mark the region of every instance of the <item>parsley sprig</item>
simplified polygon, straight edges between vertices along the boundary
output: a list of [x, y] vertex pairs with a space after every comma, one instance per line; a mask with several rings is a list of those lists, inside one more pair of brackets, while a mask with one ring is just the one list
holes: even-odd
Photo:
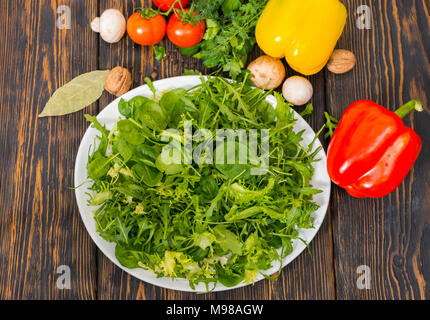
[[267, 3], [267, 0], [214, 0], [210, 1], [204, 0], [195, 0], [192, 6], [207, 21], [207, 30], [203, 41], [193, 50], [188, 51], [197, 58], [202, 59], [203, 63], [206, 68], [220, 68], [232, 78], [237, 79], [242, 76], [248, 59], [248, 56], [252, 51], [256, 42], [255, 37], [255, 29], [258, 19]]

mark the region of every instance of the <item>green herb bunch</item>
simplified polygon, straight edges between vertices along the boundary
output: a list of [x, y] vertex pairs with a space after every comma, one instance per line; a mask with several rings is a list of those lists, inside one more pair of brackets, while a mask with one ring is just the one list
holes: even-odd
[[[298, 228], [313, 228], [312, 214], [318, 207], [312, 200], [313, 195], [320, 192], [309, 184], [315, 170], [312, 165], [320, 149], [313, 150], [313, 143], [308, 146], [301, 145], [303, 132], [294, 132], [295, 117], [290, 105], [276, 91], [277, 105], [276, 110], [265, 100], [268, 93], [252, 87], [248, 81], [241, 83], [227, 81], [221, 77], [202, 78], [202, 84], [190, 90], [176, 89], [157, 96], [153, 87], [154, 99], [139, 96], [119, 103], [119, 111], [123, 116], [110, 131], [100, 124], [95, 117], [85, 115], [100, 132], [98, 148], [89, 155], [87, 170], [92, 183], [89, 205], [98, 206], [94, 213], [98, 233], [105, 239], [116, 244], [115, 255], [124, 267], [150, 269], [159, 276], [188, 279], [191, 287], [198, 283], [221, 283], [229, 288], [243, 281], [251, 284], [262, 273], [291, 252], [293, 240], [298, 238]], [[205, 128], [215, 135], [217, 129], [269, 129], [269, 171], [263, 175], [252, 175], [248, 172], [257, 164], [250, 162], [246, 164], [167, 164], [162, 161], [161, 155], [167, 142], [182, 147], [185, 121], [191, 121], [193, 130]], [[160, 136], [165, 128], [175, 128], [180, 134], [172, 134], [168, 142]], [[195, 141], [192, 145], [193, 151], [200, 142]]]
[[228, 73], [231, 78], [236, 79], [243, 74], [248, 59], [248, 55], [252, 52], [256, 42], [255, 37], [255, 27], [260, 16], [268, 0], [213, 0], [209, 1], [205, 0], [194, 0], [192, 6], [202, 17], [206, 19], [207, 29], [203, 41], [194, 48], [181, 50], [184, 54], [191, 55], [202, 60], [205, 68], [221, 68], [224, 72]]

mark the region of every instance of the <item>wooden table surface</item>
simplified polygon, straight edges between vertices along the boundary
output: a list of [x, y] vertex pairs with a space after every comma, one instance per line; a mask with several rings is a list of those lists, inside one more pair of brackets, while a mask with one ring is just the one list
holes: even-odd
[[[308, 120], [316, 131], [324, 124], [324, 110], [339, 118], [348, 105], [359, 99], [370, 99], [393, 110], [411, 98], [422, 99], [426, 110], [404, 120], [423, 138], [423, 149], [413, 169], [397, 190], [382, 199], [354, 199], [343, 190], [333, 185], [329, 211], [321, 228], [310, 246], [311, 255], [305, 251], [283, 270], [278, 281], [263, 280], [252, 286], [220, 293], [194, 294], [162, 289], [133, 278], [109, 261], [95, 246], [81, 221], [72, 187], [73, 183], [75, 158], [82, 137], [89, 125], [84, 118], [84, 113], [96, 114], [115, 98], [105, 92], [100, 100], [81, 112], [56, 118], [36, 118], [55, 89], [82, 73], [99, 69], [108, 69], [120, 65], [131, 70], [134, 80], [133, 87], [143, 84], [146, 75], [158, 79], [181, 75], [186, 68], [204, 71], [199, 60], [184, 57], [166, 39], [162, 42], [167, 48], [167, 57], [161, 62], [154, 60], [152, 48], [135, 45], [127, 36], [117, 44], [106, 44], [90, 29], [89, 22], [107, 8], [120, 8], [128, 17], [137, 6], [148, 5], [151, 1], [120, 0], [1, 0], [0, 5], [0, 122], [0, 299], [430, 299], [430, 66], [430, 0], [342, 0], [348, 9], [348, 23], [337, 47], [352, 50], [357, 56], [358, 64], [352, 72], [342, 75], [335, 75], [325, 70], [310, 78], [314, 86], [314, 113]], [[367, 4], [371, 9], [371, 29], [357, 29], [357, 7]], [[71, 29], [57, 29], [57, 8], [61, 5], [69, 5], [71, 14]], [[71, 275], [71, 289], [59, 289], [57, 268], [62, 265], [70, 266]], [[369, 266], [370, 289], [358, 289], [357, 282], [361, 265]], [[261, 54], [256, 48], [252, 58]]]

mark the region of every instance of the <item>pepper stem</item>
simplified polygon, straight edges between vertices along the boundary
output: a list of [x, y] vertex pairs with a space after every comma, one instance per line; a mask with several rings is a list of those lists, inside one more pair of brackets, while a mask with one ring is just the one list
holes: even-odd
[[423, 105], [421, 101], [417, 100], [411, 100], [398, 109], [393, 113], [397, 114], [400, 118], [403, 118], [410, 113], [415, 110], [415, 111], [422, 112], [423, 110]]

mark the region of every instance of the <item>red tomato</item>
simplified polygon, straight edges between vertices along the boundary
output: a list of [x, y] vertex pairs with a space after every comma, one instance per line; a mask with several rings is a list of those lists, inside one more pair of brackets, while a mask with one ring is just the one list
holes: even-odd
[[[186, 48], [192, 47], [198, 44], [202, 39], [205, 33], [206, 25], [204, 20], [196, 21], [194, 26], [190, 23], [183, 23], [180, 18], [181, 12], [178, 11], [177, 13], [172, 15], [168, 23], [167, 28], [167, 35], [170, 41], [179, 47]], [[187, 13], [189, 13], [189, 9], [183, 10]], [[198, 13], [194, 13], [193, 16], [198, 16]]]
[[138, 12], [137, 12], [130, 16], [127, 22], [127, 32], [131, 39], [136, 43], [142, 45], [153, 45], [161, 41], [164, 37], [166, 33], [166, 21], [164, 17], [159, 14], [149, 18], [145, 18]]
[[[163, 11], [167, 11], [171, 8], [173, 4], [176, 0], [154, 0], [155, 5]], [[182, 8], [184, 8], [188, 5], [189, 1], [190, 0], [181, 0], [179, 4], [179, 2], [176, 2], [174, 6], [174, 8], [180, 9], [181, 8], [180, 4], [182, 5]]]

